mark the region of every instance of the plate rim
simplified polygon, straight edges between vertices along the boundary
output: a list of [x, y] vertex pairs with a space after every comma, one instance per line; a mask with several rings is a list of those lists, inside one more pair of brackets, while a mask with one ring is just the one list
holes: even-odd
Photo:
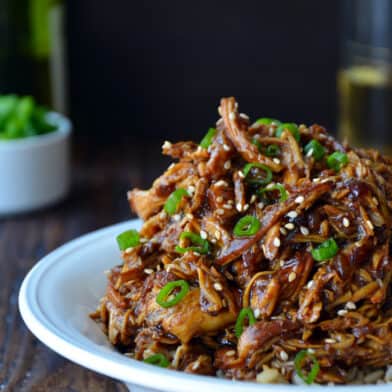
[[[22, 318], [30, 331], [45, 345], [58, 354], [79, 365], [104, 375], [114, 378], [123, 382], [155, 389], [163, 388], [167, 391], [198, 392], [203, 389], [205, 391], [218, 389], [223, 392], [239, 391], [244, 392], [266, 392], [277, 391], [288, 392], [304, 388], [304, 385], [278, 384], [264, 384], [223, 379], [207, 376], [193, 375], [182, 372], [154, 367], [126, 357], [115, 351], [102, 355], [97, 344], [93, 342], [87, 347], [71, 337], [53, 324], [39, 304], [38, 297], [39, 289], [38, 284], [48, 268], [55, 268], [57, 262], [61, 260], [65, 263], [67, 254], [75, 252], [80, 248], [86, 248], [101, 237], [114, 236], [115, 232], [126, 228], [140, 226], [142, 222], [138, 219], [132, 219], [102, 228], [83, 235], [68, 242], [51, 252], [36, 263], [23, 280], [18, 297], [19, 310]], [[316, 386], [306, 386], [309, 391], [321, 388], [326, 391], [345, 391], [349, 388], [354, 388], [357, 392], [384, 391], [391, 390], [391, 384], [368, 385]], [[377, 390], [373, 389], [377, 385]]]

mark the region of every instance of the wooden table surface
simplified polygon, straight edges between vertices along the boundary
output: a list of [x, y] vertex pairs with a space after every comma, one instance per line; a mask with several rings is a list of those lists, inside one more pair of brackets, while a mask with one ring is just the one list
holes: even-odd
[[86, 142], [82, 147], [78, 146], [74, 149], [72, 190], [66, 200], [50, 208], [19, 216], [0, 218], [0, 391], [67, 391], [71, 392], [84, 391], [127, 391], [123, 384], [81, 367], [59, 356], [40, 342], [28, 331], [21, 318], [17, 304], [18, 292], [24, 276], [39, 259], [62, 244], [87, 232], [131, 218], [126, 198], [126, 191], [132, 187], [147, 187], [166, 165], [168, 160], [160, 155], [160, 146], [155, 143], [147, 148], [143, 145], [136, 146], [124, 142], [120, 148], [92, 147]]

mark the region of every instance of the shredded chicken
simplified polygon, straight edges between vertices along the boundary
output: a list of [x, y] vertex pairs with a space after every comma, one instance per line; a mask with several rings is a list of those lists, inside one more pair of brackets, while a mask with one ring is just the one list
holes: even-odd
[[[101, 322], [111, 343], [136, 359], [143, 360], [158, 352], [168, 359], [170, 368], [192, 373], [263, 382], [292, 382], [299, 377], [293, 361], [301, 350], [309, 350], [320, 367], [314, 383], [349, 383], [353, 377], [352, 369], [382, 371], [392, 364], [392, 265], [390, 245], [392, 201], [392, 161], [373, 150], [360, 150], [339, 143], [319, 125], [297, 127], [298, 136], [286, 129], [277, 134], [278, 124], [250, 123], [248, 117], [238, 112], [238, 105], [233, 98], [222, 98], [219, 110], [220, 118], [209, 145], [200, 146], [194, 142], [164, 143], [163, 152], [176, 160], [148, 191], [136, 189], [127, 193], [131, 208], [144, 220], [138, 245], [122, 250], [123, 264], [110, 270], [106, 293], [92, 317]], [[180, 280], [187, 282], [186, 292], [178, 303], [165, 307], [156, 298], [165, 286]], [[254, 232], [242, 234], [235, 231], [239, 220], [247, 215], [259, 222]], [[168, 213], [164, 205], [178, 188], [187, 192], [175, 202], [175, 213]], [[234, 326], [242, 308], [253, 313], [255, 321], [244, 319], [240, 335]], [[336, 167], [331, 166], [330, 157], [338, 151], [345, 159]], [[323, 156], [317, 156], [307, 145], [313, 141], [321, 147]], [[193, 233], [206, 248], [197, 247], [184, 233]], [[336, 248], [330, 245], [326, 256], [317, 252], [332, 239]], [[312, 362], [306, 359], [303, 364], [303, 373], [309, 373]], [[168, 299], [179, 296], [179, 289], [174, 289]], [[271, 145], [275, 146], [274, 155], [266, 153]]]

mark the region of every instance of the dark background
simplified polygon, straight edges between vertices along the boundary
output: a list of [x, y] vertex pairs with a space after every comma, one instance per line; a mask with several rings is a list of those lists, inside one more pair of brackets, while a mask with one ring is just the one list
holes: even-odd
[[290, 0], [282, 1], [201, 1], [195, 2], [175, 0], [165, 1], [125, 1], [69, 0], [68, 5], [67, 37], [68, 41], [70, 95], [70, 110], [77, 134], [106, 143], [116, 143], [126, 139], [152, 140], [200, 138], [217, 119], [217, 108], [220, 96], [235, 95], [240, 103], [240, 109], [252, 117], [271, 116], [284, 120], [309, 123], [317, 122], [332, 128], [336, 127], [336, 72], [338, 67], [339, 1]]

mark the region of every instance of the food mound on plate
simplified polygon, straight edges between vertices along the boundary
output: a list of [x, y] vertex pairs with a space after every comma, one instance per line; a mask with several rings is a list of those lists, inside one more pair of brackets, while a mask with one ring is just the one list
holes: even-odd
[[221, 117], [199, 144], [191, 141], [163, 144], [163, 153], [175, 160], [148, 190], [133, 189], [128, 195], [131, 208], [144, 222], [140, 231], [128, 230], [117, 237], [123, 261], [109, 272], [106, 293], [93, 317], [101, 322], [111, 343], [133, 358], [155, 365], [197, 374], [268, 383], [376, 383], [392, 379], [392, 324], [390, 233], [392, 205], [392, 161], [373, 150], [356, 149], [338, 142], [320, 125], [306, 126], [263, 117], [252, 124], [247, 115], [240, 113], [235, 98], [222, 98], [218, 111]]

